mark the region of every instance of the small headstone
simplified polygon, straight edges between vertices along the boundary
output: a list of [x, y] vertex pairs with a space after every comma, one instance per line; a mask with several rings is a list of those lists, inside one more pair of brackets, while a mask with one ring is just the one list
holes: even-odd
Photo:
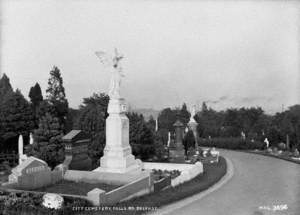
[[51, 193], [47, 193], [43, 196], [43, 200], [42, 205], [45, 207], [53, 209], [60, 209], [62, 206], [64, 201], [63, 197], [57, 194]]

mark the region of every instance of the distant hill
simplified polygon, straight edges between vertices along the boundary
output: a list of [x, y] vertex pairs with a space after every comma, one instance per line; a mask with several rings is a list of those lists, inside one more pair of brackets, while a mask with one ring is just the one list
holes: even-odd
[[152, 115], [155, 120], [157, 118], [160, 111], [159, 110], [155, 110], [150, 108], [151, 109], [143, 108], [138, 109], [140, 108], [136, 109], [133, 109], [133, 112], [136, 112], [143, 115], [146, 121], [149, 120], [150, 116]]

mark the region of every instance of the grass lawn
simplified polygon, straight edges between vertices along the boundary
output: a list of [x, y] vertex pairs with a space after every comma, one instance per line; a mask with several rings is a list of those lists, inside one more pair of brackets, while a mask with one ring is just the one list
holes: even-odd
[[107, 192], [117, 188], [120, 186], [106, 184], [100, 183], [91, 184], [93, 183], [76, 182], [63, 180], [63, 181], [60, 182], [53, 185], [37, 189], [35, 191], [47, 192], [52, 193], [70, 194], [75, 195], [85, 195], [90, 191], [95, 188], [98, 188], [106, 191]]
[[[220, 180], [226, 173], [227, 166], [226, 165], [226, 160], [221, 156], [218, 164], [204, 164], [204, 174], [198, 176], [190, 181], [189, 181], [174, 188], [169, 188], [165, 190], [153, 193], [124, 202], [115, 205], [113, 206], [121, 208], [136, 207], [153, 207], [158, 208], [166, 205], [183, 199], [198, 193], [207, 189]], [[114, 210], [110, 211], [85, 212], [81, 211], [80, 210], [80, 214], [106, 214], [113, 215], [117, 214], [136, 215], [145, 213], [145, 211], [137, 210], [125, 210], [123, 211]]]

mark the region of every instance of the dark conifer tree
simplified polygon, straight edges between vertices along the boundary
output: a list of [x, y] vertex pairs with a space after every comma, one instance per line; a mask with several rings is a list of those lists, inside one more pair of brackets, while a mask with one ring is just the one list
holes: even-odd
[[47, 95], [46, 96], [47, 100], [55, 109], [56, 115], [59, 119], [60, 122], [64, 129], [65, 125], [66, 117], [68, 113], [68, 102], [66, 98], [65, 89], [63, 85], [63, 80], [59, 69], [55, 66], [54, 66], [52, 70], [50, 72], [50, 77], [48, 80], [48, 87], [46, 91]]
[[7, 93], [9, 93], [13, 92], [12, 85], [11, 87], [10, 81], [6, 74], [3, 74], [2, 78], [0, 80], [0, 103], [4, 100], [4, 96], [5, 97]]
[[35, 111], [35, 113], [38, 108], [40, 104], [43, 100], [42, 92], [39, 84], [37, 82], [32, 88], [31, 86], [29, 93], [29, 97], [31, 101], [34, 111]]
[[34, 128], [34, 115], [31, 108], [29, 103], [24, 97], [18, 89], [16, 92], [10, 91], [8, 92], [3, 100], [0, 105], [0, 136], [4, 142], [11, 138], [17, 138], [20, 134], [28, 136], [30, 131]]
[[54, 167], [58, 164], [62, 162], [64, 158], [64, 148], [62, 144], [61, 139], [63, 135], [63, 130], [59, 122], [58, 118], [48, 113], [47, 113], [40, 119], [38, 129], [35, 130], [33, 134], [34, 144], [29, 146], [27, 153], [31, 155], [35, 156], [47, 162], [49, 166]]

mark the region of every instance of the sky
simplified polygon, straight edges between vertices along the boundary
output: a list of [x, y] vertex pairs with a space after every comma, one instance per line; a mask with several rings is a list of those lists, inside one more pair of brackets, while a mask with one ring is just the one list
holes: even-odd
[[14, 88], [19, 88], [27, 98], [30, 87], [39, 82], [45, 95], [50, 71], [55, 64], [61, 71], [67, 98], [71, 107], [76, 108], [82, 103], [82, 98], [91, 96], [95, 92], [107, 92], [111, 75], [95, 55], [95, 51], [104, 51], [112, 54], [115, 47], [124, 55], [122, 65], [125, 76], [122, 81], [122, 95], [133, 108], [160, 108], [181, 106], [184, 101], [190, 106], [194, 104], [198, 105], [205, 101], [211, 107], [218, 110], [234, 107], [261, 106], [267, 113], [273, 113], [300, 102], [299, 41], [299, 1], [247, 1], [147, 0], [102, 1], [90, 0], [50, 0], [39, 1], [35, 0], [1, 0], [1, 59], [0, 72], [8, 75]]

